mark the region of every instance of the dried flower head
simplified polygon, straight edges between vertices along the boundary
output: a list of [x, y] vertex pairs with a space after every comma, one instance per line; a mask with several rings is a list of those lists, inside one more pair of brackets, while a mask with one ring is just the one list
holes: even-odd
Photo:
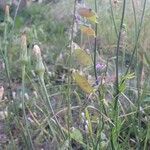
[[37, 57], [41, 56], [41, 51], [38, 45], [34, 45], [33, 50], [34, 55]]
[[27, 37], [25, 32], [23, 32], [21, 36], [21, 46], [23, 49], [27, 47]]
[[5, 14], [8, 18], [10, 15], [10, 5], [7, 4], [5, 7]]

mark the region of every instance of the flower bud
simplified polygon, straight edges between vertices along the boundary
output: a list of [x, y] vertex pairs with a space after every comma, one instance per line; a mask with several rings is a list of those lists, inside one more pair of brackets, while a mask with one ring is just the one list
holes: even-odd
[[20, 60], [21, 58], [21, 63], [24, 64], [26, 64], [28, 62], [27, 49], [27, 40], [26, 33], [23, 33], [21, 36], [21, 51], [22, 49], [21, 53], [21, 57]]
[[7, 4], [6, 3], [5, 10], [5, 16], [8, 17], [10, 16], [10, 6]]
[[42, 59], [39, 59], [36, 64], [35, 70], [37, 74], [37, 76], [38, 74], [40, 78], [43, 79], [45, 71], [44, 63], [43, 65]]
[[33, 50], [33, 54], [37, 57], [35, 58], [41, 57], [41, 51], [38, 45], [34, 45]]
[[16, 99], [16, 92], [14, 90], [12, 93], [12, 98], [15, 99]]

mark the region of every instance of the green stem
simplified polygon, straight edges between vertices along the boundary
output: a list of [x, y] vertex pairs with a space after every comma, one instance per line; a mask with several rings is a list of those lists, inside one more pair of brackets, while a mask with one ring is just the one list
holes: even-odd
[[[26, 67], [24, 63], [22, 66], [22, 106], [23, 114], [25, 122], [25, 127], [29, 140], [27, 140], [26, 138], [28, 148], [34, 150], [34, 146], [33, 145], [31, 136], [30, 132], [28, 128], [28, 122], [26, 113], [25, 102], [25, 95], [24, 97], [25, 93], [25, 69]], [[29, 144], [28, 142], [29, 141]]]
[[117, 111], [119, 94], [119, 51], [120, 47], [121, 33], [123, 26], [124, 19], [125, 13], [126, 0], [124, 0], [123, 3], [122, 17], [121, 20], [119, 34], [117, 43], [116, 56], [116, 88], [115, 99], [114, 110]]
[[117, 26], [116, 26], [114, 14], [112, 6], [112, 0], [109, 0], [110, 4], [110, 6], [112, 18], [113, 23], [115, 31], [117, 37], [118, 39], [118, 35]]
[[[134, 0], [132, 0], [132, 5], [134, 16], [135, 28], [135, 34], [137, 34], [137, 24], [136, 11], [135, 9]], [[135, 35], [135, 40], [137, 36], [138, 35]]]
[[46, 99], [49, 109], [53, 116], [59, 129], [61, 133], [63, 138], [65, 139], [65, 135], [59, 122], [56, 116], [55, 117], [55, 112], [54, 111], [50, 100], [48, 94], [45, 84], [44, 79], [41, 79], [40, 77], [40, 81], [43, 88], [45, 94], [44, 94], [46, 98]]
[[116, 56], [116, 80], [115, 85], [116, 83], [115, 88], [116, 88], [114, 107], [114, 118], [115, 126], [112, 130], [112, 132], [113, 132], [114, 129], [114, 133], [113, 133], [110, 133], [115, 135], [111, 135], [111, 145], [113, 149], [116, 147], [118, 148], [116, 144], [117, 144], [117, 139], [119, 135], [118, 126], [118, 122], [119, 110], [118, 106], [119, 94], [119, 51], [120, 47], [121, 35], [121, 31], [122, 33], [124, 19], [125, 13], [126, 0], [124, 0], [123, 3], [122, 15], [121, 20], [119, 34], [117, 43]]
[[142, 14], [139, 26], [137, 35], [134, 48], [132, 53], [129, 65], [126, 71], [125, 75], [127, 75], [132, 64], [134, 56], [135, 55], [138, 44], [138, 42], [140, 35], [141, 31], [144, 18], [145, 11], [146, 5], [147, 0], [144, 0], [144, 4], [142, 12]]
[[9, 85], [9, 88], [11, 88], [11, 84], [10, 73], [9, 67], [8, 56], [8, 24], [6, 16], [5, 18], [5, 23], [4, 34], [3, 38], [4, 36], [3, 45], [4, 43], [4, 48], [5, 49], [1, 50], [3, 58], [4, 61], [6, 74]]
[[[98, 83], [97, 78], [98, 78], [97, 75], [96, 64], [96, 60], [97, 46], [97, 32], [98, 26], [97, 28], [97, 23], [95, 23], [95, 33], [94, 46], [94, 70], [95, 76], [96, 84], [98, 84], [97, 81]], [[97, 0], [95, 0], [95, 11], [97, 14]]]
[[[67, 121], [68, 129], [68, 135], [69, 145], [69, 149], [71, 149], [71, 141], [70, 130], [72, 122], [71, 106], [71, 76], [68, 76], [67, 96], [67, 104], [68, 110], [67, 108], [68, 112], [68, 117]], [[73, 41], [74, 37], [74, 28], [75, 20], [76, 8], [77, 0], [74, 0], [73, 16], [71, 31], [71, 37], [70, 42], [71, 48], [69, 52], [69, 59], [68, 63], [69, 71], [71, 70], [71, 66], [72, 52], [73, 51], [72, 46]]]

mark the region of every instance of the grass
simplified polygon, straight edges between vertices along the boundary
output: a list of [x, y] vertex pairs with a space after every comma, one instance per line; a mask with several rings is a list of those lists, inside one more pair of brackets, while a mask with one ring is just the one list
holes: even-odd
[[[0, 114], [2, 119], [0, 119], [0, 149], [58, 149], [62, 150], [67, 149], [90, 149], [94, 150], [101, 149], [142, 149], [147, 150], [150, 146], [150, 116], [149, 112], [150, 108], [150, 80], [149, 76], [150, 72], [150, 64], [149, 57], [150, 53], [149, 36], [149, 1], [144, 0], [139, 7], [134, 0], [130, 1], [119, 1], [117, 4], [110, 0], [106, 1], [100, 0], [93, 1], [89, 0], [85, 1], [85, 5], [90, 7], [98, 14], [98, 23], [88, 21], [86, 17], [84, 19], [78, 14], [80, 23], [89, 24], [95, 31], [95, 37], [86, 35], [80, 29], [80, 25], [76, 28], [77, 1], [72, 1], [67, 0], [54, 3], [34, 3], [16, 14], [14, 22], [14, 16], [9, 14], [9, 5], [6, 12], [2, 11], [0, 27], [0, 85], [4, 87], [4, 92], [0, 89], [0, 94], [2, 97], [0, 100]], [[79, 45], [82, 49], [79, 55], [72, 46], [72, 42], [76, 43], [75, 46]]]

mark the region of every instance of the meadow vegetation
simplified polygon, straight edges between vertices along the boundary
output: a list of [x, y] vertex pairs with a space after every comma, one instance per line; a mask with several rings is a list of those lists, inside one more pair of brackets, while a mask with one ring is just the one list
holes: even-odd
[[148, 150], [150, 147], [150, 41], [150, 20], [150, 2], [147, 0], [68, 0], [34, 1], [19, 7], [19, 1], [16, 0], [13, 4], [8, 0], [4, 6], [0, 5], [0, 149], [8, 149], [62, 150], [70, 149], [75, 150], [124, 150], [129, 149]]

